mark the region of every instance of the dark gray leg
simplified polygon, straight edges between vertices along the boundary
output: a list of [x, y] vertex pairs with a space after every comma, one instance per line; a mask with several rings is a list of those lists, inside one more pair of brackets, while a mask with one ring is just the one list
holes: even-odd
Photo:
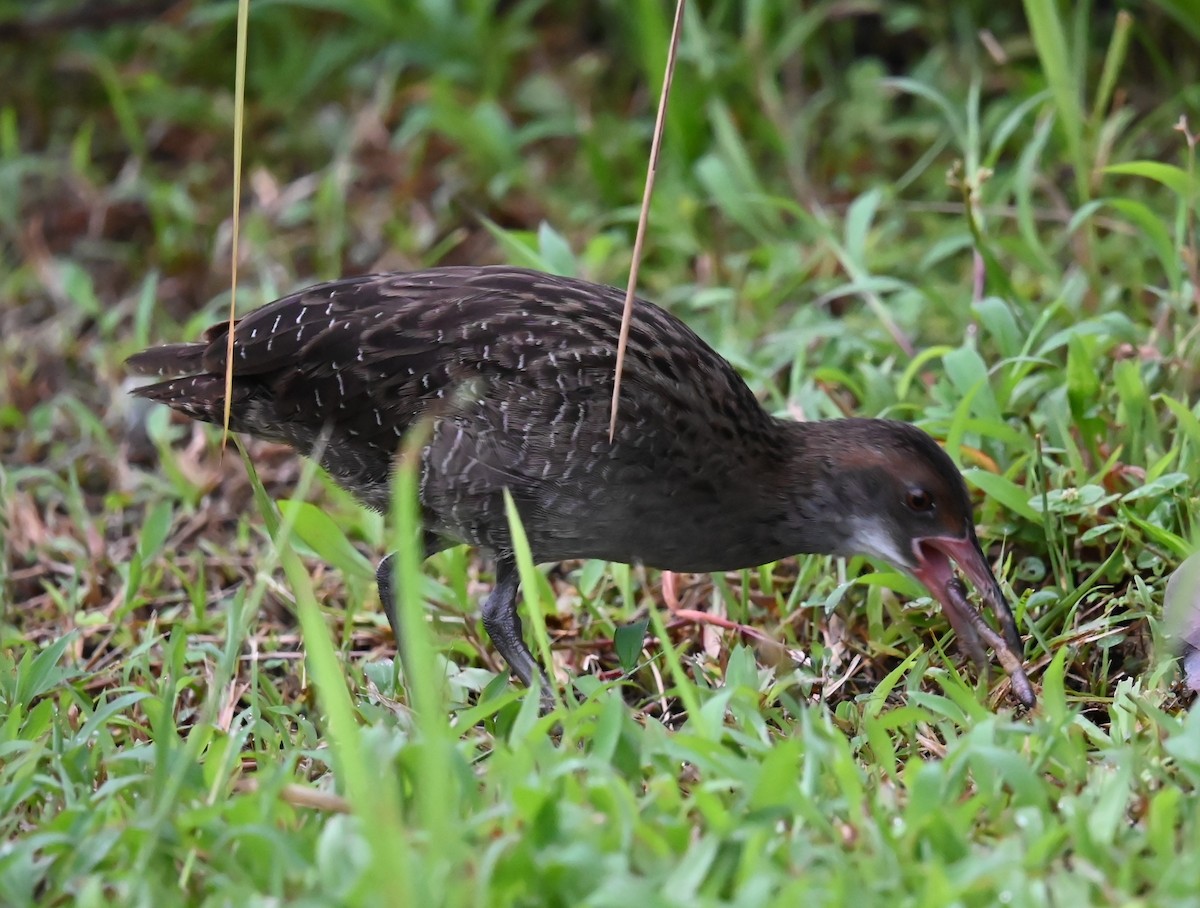
[[514, 562], [509, 558], [496, 558], [496, 585], [482, 606], [482, 622], [496, 649], [512, 670], [526, 687], [532, 687], [535, 674], [539, 677], [541, 684], [541, 704], [544, 711], [554, 707], [549, 679], [537, 664], [523, 639], [521, 622], [517, 609], [517, 595], [519, 587], [519, 576]]
[[[393, 568], [395, 553], [390, 553], [381, 560], [377, 568], [376, 577], [380, 600], [396, 639], [398, 651], [401, 637], [401, 629], [399, 624], [393, 587]], [[427, 531], [423, 537], [423, 560], [449, 547], [450, 543]]]
[[381, 604], [391, 627], [399, 649], [400, 634], [396, 606], [393, 589], [393, 561], [396, 553], [390, 553], [379, 562], [376, 573], [377, 585]]
[[[482, 605], [482, 622], [496, 649], [509, 667], [526, 687], [531, 687], [535, 673], [541, 680], [541, 705], [543, 710], [553, 709], [554, 705], [549, 679], [537, 664], [523, 639], [521, 621], [517, 611], [517, 595], [519, 588], [519, 576], [514, 562], [509, 558], [498, 558], [496, 564], [496, 585]], [[381, 603], [396, 638], [399, 654], [401, 634], [392, 582], [395, 553], [390, 553], [379, 562], [376, 575]], [[424, 538], [425, 558], [448, 547], [449, 543], [427, 532]]]

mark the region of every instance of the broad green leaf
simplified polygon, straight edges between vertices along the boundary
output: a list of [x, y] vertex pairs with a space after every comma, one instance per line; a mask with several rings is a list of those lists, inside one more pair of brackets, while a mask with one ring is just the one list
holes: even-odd
[[368, 559], [356, 550], [337, 523], [323, 510], [311, 502], [285, 500], [278, 503], [281, 512], [285, 518], [292, 519], [296, 536], [317, 555], [332, 566], [349, 575], [358, 575], [364, 577], [374, 577], [374, 569]]
[[644, 644], [646, 632], [649, 625], [648, 617], [635, 622], [617, 627], [614, 634], [614, 645], [619, 662], [623, 670], [627, 673], [632, 672], [637, 665]]
[[1030, 497], [1028, 491], [1005, 477], [980, 468], [970, 468], [963, 471], [964, 478], [972, 485], [981, 490], [988, 496], [999, 502], [1010, 511], [1036, 524], [1040, 524], [1042, 515], [1029, 504]]
[[1103, 169], [1103, 173], [1138, 176], [1155, 181], [1167, 187], [1182, 199], [1190, 203], [1197, 193], [1197, 183], [1185, 170], [1177, 166], [1156, 161], [1141, 160], [1110, 165]]

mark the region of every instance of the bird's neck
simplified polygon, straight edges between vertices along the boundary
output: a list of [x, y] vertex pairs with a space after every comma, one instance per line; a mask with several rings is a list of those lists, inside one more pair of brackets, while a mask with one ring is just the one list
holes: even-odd
[[851, 541], [857, 530], [849, 516], [841, 466], [845, 443], [838, 430], [840, 420], [809, 422], [774, 419], [772, 425], [777, 455], [772, 462], [759, 464], [764, 474], [758, 485], [762, 499], [759, 505], [773, 526], [778, 548], [788, 554], [813, 554], [844, 555], [852, 552]]

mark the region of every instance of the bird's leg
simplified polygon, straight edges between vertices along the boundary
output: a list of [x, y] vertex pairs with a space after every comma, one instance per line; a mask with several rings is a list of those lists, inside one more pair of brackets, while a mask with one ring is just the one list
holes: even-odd
[[482, 622], [496, 649], [511, 669], [526, 687], [532, 687], [534, 675], [538, 674], [541, 684], [541, 706], [544, 712], [554, 708], [554, 701], [549, 680], [544, 671], [538, 666], [524, 640], [522, 633], [522, 623], [517, 610], [517, 594], [519, 586], [519, 576], [514, 561], [510, 558], [498, 557], [496, 564], [496, 586], [482, 605]]
[[377, 587], [381, 604], [391, 627], [399, 649], [400, 632], [393, 588], [393, 565], [396, 552], [387, 554], [379, 563], [376, 572]]
[[[507, 558], [498, 558], [496, 566], [496, 585], [482, 605], [482, 619], [484, 627], [504, 661], [526, 687], [532, 687], [535, 672], [541, 681], [541, 709], [547, 712], [555, 706], [548, 677], [537, 664], [523, 639], [521, 621], [517, 611], [517, 595], [519, 587], [519, 576], [514, 562]], [[399, 654], [401, 633], [393, 586], [394, 552], [384, 557], [377, 567], [376, 576], [381, 603], [395, 636]], [[447, 547], [447, 542], [427, 532], [424, 537], [424, 557], [428, 557]]]
[[[384, 557], [377, 566], [376, 577], [380, 601], [396, 640], [398, 652], [400, 648], [401, 633], [393, 586], [393, 579], [395, 551]], [[448, 543], [432, 533], [425, 531], [422, 540], [423, 549], [422, 561], [448, 547]]]

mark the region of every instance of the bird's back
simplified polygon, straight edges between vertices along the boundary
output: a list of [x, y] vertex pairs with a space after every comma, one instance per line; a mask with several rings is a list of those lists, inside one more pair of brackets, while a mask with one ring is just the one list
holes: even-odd
[[[232, 424], [234, 430], [291, 444], [308, 455], [321, 443], [321, 462], [335, 478], [371, 507], [386, 508], [392, 462], [401, 440], [422, 416], [432, 418], [432, 435], [424, 451], [421, 497], [431, 530], [456, 540], [500, 547], [507, 535], [500, 490], [508, 487], [522, 509], [536, 554], [546, 560], [587, 555], [625, 560], [666, 544], [637, 534], [653, 532], [653, 521], [637, 520], [657, 508], [687, 505], [707, 513], [732, 494], [747, 451], [769, 450], [773, 423], [729, 364], [677, 319], [647, 301], [636, 302], [624, 372], [618, 436], [608, 442], [608, 412], [624, 293], [615, 288], [509, 267], [462, 267], [351, 278], [312, 287], [262, 307], [239, 320], [234, 330]], [[201, 342], [153, 348], [130, 359], [132, 370], [167, 377], [136, 392], [206, 422], [222, 422], [228, 337], [224, 323], [209, 329]]]

